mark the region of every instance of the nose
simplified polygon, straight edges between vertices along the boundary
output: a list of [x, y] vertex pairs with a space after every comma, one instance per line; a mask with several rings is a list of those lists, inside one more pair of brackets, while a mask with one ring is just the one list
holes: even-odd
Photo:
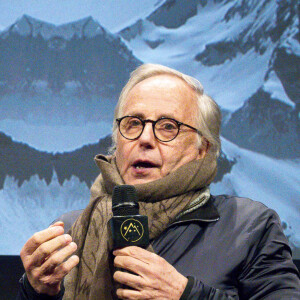
[[142, 146], [147, 148], [151, 148], [155, 147], [156, 139], [154, 135], [152, 123], [148, 122], [145, 125], [144, 129], [141, 135], [138, 139], [139, 142]]

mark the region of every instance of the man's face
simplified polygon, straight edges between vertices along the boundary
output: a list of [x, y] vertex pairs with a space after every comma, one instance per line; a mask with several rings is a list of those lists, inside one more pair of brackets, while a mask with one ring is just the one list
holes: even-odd
[[[120, 173], [126, 184], [139, 184], [149, 182], [164, 177], [184, 164], [193, 160], [201, 158], [206, 154], [206, 150], [200, 151], [197, 144], [197, 133], [186, 126], [182, 126], [178, 135], [175, 139], [169, 142], [162, 142], [156, 139], [154, 135], [151, 123], [146, 123], [143, 133], [137, 140], [126, 140], [118, 131], [116, 153], [116, 160]], [[167, 75], [158, 75], [144, 80], [136, 85], [129, 93], [125, 101], [121, 117], [126, 115], [137, 116], [143, 119], [150, 119], [155, 121], [162, 117], [169, 117], [192, 126], [196, 127], [195, 120], [195, 116], [197, 109], [197, 105], [194, 99], [194, 91], [183, 81], [175, 76]]]

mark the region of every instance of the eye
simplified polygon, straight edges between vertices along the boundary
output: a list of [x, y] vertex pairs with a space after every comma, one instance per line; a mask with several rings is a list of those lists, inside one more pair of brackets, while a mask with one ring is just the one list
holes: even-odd
[[175, 127], [174, 124], [170, 123], [165, 123], [167, 124], [164, 124], [163, 128], [166, 130], [172, 130], [176, 129], [176, 125]]
[[176, 131], [178, 128], [178, 126], [176, 122], [170, 119], [164, 119], [160, 120], [157, 124], [157, 126], [159, 130], [170, 131]]
[[142, 125], [142, 123], [140, 119], [133, 117], [128, 117], [124, 118], [122, 123], [124, 129], [129, 130], [135, 129], [136, 128], [140, 128]]
[[141, 125], [141, 121], [138, 119], [132, 119], [128, 121], [127, 126], [132, 127], [140, 126]]

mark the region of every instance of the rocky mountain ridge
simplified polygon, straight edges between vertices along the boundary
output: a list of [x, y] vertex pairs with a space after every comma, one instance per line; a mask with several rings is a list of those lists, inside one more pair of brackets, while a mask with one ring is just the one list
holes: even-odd
[[[43, 86], [55, 93], [59, 93], [71, 85], [84, 94], [89, 93], [96, 93], [112, 97], [118, 94], [126, 81], [130, 72], [142, 62], [135, 58], [118, 36], [110, 33], [91, 17], [74, 22], [58, 26], [24, 15], [8, 28], [0, 33], [0, 96], [17, 91], [15, 90], [36, 92], [37, 87]], [[118, 68], [118, 72], [113, 71]]]

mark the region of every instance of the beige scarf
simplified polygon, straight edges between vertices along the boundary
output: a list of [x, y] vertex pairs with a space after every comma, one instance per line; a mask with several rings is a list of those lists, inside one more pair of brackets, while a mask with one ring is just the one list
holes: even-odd
[[[65, 286], [65, 292], [64, 299], [71, 300], [90, 299], [88, 300], [111, 299], [115, 299], [115, 284], [112, 277], [114, 272], [112, 263], [111, 244], [111, 238], [107, 229], [107, 224], [112, 216], [111, 199], [113, 189], [115, 185], [125, 184], [124, 183], [117, 169], [114, 157], [107, 157], [99, 155], [95, 159], [101, 173], [96, 180], [91, 189], [91, 199], [88, 205], [71, 229], [71, 235], [78, 246], [77, 253], [80, 259], [79, 263], [66, 277], [64, 282]], [[203, 159], [197, 160], [187, 163], [168, 175], [160, 179], [148, 183], [136, 185], [140, 208], [140, 214], [148, 216], [150, 239], [158, 237], [167, 226], [174, 221], [177, 215], [185, 210], [194, 200], [198, 198], [212, 181], [216, 173], [216, 162], [207, 156]], [[153, 251], [151, 245], [148, 250]]]

